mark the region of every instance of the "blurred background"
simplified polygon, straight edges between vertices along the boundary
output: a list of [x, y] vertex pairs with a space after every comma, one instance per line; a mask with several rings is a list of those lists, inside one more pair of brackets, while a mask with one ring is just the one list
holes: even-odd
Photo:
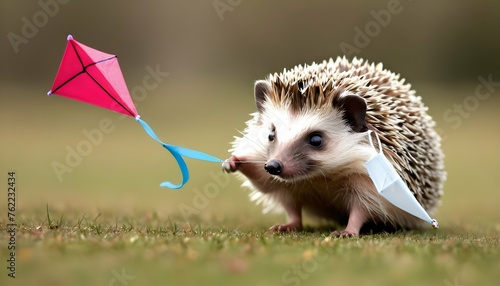
[[[74, 1], [69, 0], [9, 1], [1, 0], [0, 5], [1, 16], [0, 69], [0, 178], [5, 181], [7, 170], [16, 170], [18, 177], [18, 215], [41, 224], [46, 205], [57, 211], [94, 217], [101, 212], [117, 216], [153, 212], [162, 217], [183, 218], [182, 205], [193, 206], [196, 195], [210, 184], [222, 179], [217, 194], [195, 214], [203, 218], [236, 217], [243, 225], [267, 227], [284, 216], [262, 216], [260, 208], [247, 199], [247, 193], [234, 176], [222, 175], [218, 164], [188, 160], [192, 180], [180, 191], [161, 189], [158, 184], [165, 180], [180, 181], [180, 175], [170, 154], [149, 138], [135, 121], [113, 112], [57, 96], [47, 97], [65, 47], [68, 33], [86, 45], [118, 56], [123, 73], [139, 113], [153, 128], [163, 141], [203, 151], [223, 159], [228, 157], [229, 144], [255, 109], [253, 99], [253, 82], [271, 73], [297, 65], [344, 55], [350, 58], [355, 56], [378, 62], [407, 79], [428, 106], [442, 136], [448, 174], [442, 206], [435, 215], [441, 224], [451, 226], [462, 223], [485, 225], [497, 223], [500, 219], [498, 204], [500, 196], [500, 138], [498, 109], [500, 105], [500, 2], [484, 0], [472, 1], [267, 1], [226, 0], [204, 1]], [[113, 129], [76, 160], [67, 156], [90, 141], [85, 134], [99, 128], [101, 120], [111, 121]]]
[[[429, 112], [437, 122], [442, 136], [449, 176], [441, 216], [446, 220], [481, 218], [487, 213], [500, 219], [499, 211], [482, 206], [471, 213], [456, 212], [457, 207], [471, 207], [477, 202], [497, 205], [499, 188], [499, 135], [497, 109], [499, 105], [500, 75], [500, 4], [492, 1], [443, 1], [435, 2], [389, 1], [275, 1], [271, 3], [258, 1], [145, 1], [124, 4], [120, 1], [47, 1], [36, 2], [2, 1], [1, 84], [1, 170], [17, 170], [20, 184], [21, 210], [42, 207], [47, 203], [62, 208], [73, 206], [84, 212], [113, 209], [125, 212], [144, 208], [165, 215], [176, 213], [179, 202], [191, 203], [195, 188], [202, 189], [211, 179], [209, 172], [221, 172], [217, 164], [189, 160], [193, 178], [183, 191], [175, 192], [157, 187], [162, 180], [180, 181], [180, 175], [171, 156], [147, 136], [135, 121], [110, 111], [57, 96], [47, 97], [65, 47], [67, 34], [71, 34], [79, 41], [100, 50], [118, 55], [124, 76], [139, 113], [165, 142], [201, 150], [225, 159], [233, 136], [243, 129], [249, 113], [254, 111], [253, 82], [284, 68], [343, 55], [361, 57], [383, 64], [409, 81], [429, 107]], [[236, 179], [229, 175], [230, 184], [207, 207], [204, 213], [212, 213], [213, 208], [224, 214], [245, 207], [260, 214], [259, 208], [248, 202]], [[68, 164], [67, 156], [87, 140], [84, 134], [98, 128], [102, 119], [110, 120], [115, 128], [81, 156]], [[225, 204], [236, 200], [242, 204]]]
[[[202, 189], [211, 179], [209, 172], [221, 172], [218, 164], [191, 161], [192, 179], [185, 189], [175, 192], [157, 187], [162, 180], [181, 180], [174, 162], [169, 154], [148, 137], [134, 120], [110, 111], [57, 96], [47, 97], [66, 44], [66, 35], [71, 34], [79, 41], [100, 50], [118, 55], [123, 73], [139, 112], [165, 142], [205, 151], [223, 159], [228, 156], [229, 143], [253, 110], [253, 82], [283, 68], [343, 55], [360, 57], [379, 62], [408, 80], [427, 104], [442, 136], [449, 176], [441, 216], [446, 220], [482, 218], [486, 213], [500, 219], [500, 213], [483, 205], [498, 203], [499, 142], [498, 115], [500, 80], [500, 4], [492, 1], [445, 1], [423, 3], [408, 1], [353, 1], [345, 2], [321, 1], [275, 1], [271, 3], [254, 1], [144, 1], [125, 4], [119, 1], [46, 1], [36, 2], [2, 1], [1, 84], [1, 170], [18, 170], [21, 202], [18, 207], [26, 211], [49, 204], [59, 208], [76, 207], [82, 212], [114, 209], [124, 212], [145, 208], [166, 215], [178, 213], [178, 202], [191, 203], [194, 188]], [[236, 179], [229, 176], [231, 183], [201, 213], [210, 213], [217, 208], [223, 216], [244, 206], [260, 214], [259, 209], [248, 202]], [[102, 119], [110, 120], [115, 128], [79, 159], [66, 158], [87, 139], [84, 134], [98, 128]], [[463, 207], [473, 207], [477, 203], [475, 212], [462, 214]], [[242, 204], [225, 204], [236, 200]]]

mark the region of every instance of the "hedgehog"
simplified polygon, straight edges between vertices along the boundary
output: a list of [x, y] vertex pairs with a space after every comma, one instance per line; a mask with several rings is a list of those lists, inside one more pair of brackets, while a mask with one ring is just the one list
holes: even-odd
[[229, 151], [231, 155], [222, 165], [225, 172], [237, 172], [243, 181], [243, 186], [250, 188], [250, 199], [263, 206], [263, 211], [286, 212], [288, 223], [275, 225], [270, 228], [271, 232], [303, 231], [302, 212], [316, 218], [329, 220], [346, 229], [333, 231], [333, 235], [343, 237], [357, 236], [361, 233], [377, 230], [382, 231], [407, 230], [422, 228], [425, 222], [396, 207], [380, 196], [368, 174], [365, 164], [376, 152], [368, 140], [367, 132], [373, 132], [379, 137], [383, 153], [412, 192], [417, 200], [431, 216], [440, 204], [446, 177], [439, 135], [435, 130], [435, 122], [427, 113], [428, 109], [410, 85], [397, 74], [383, 68], [382, 63], [376, 64], [355, 57], [350, 61], [343, 56], [317, 64], [299, 65], [279, 73], [270, 74], [265, 80], [256, 81], [254, 88], [254, 95], [257, 111], [253, 113], [240, 137], [236, 136]]

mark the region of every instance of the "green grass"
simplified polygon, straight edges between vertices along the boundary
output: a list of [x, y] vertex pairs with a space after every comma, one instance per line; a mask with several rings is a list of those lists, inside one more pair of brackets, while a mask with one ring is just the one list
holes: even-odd
[[[461, 87], [419, 87], [421, 94], [440, 94], [440, 97], [424, 97], [438, 123], [449, 138], [443, 143], [448, 174], [443, 203], [435, 216], [440, 222], [441, 229], [370, 235], [348, 239], [331, 238], [329, 229], [306, 220], [307, 232], [271, 235], [265, 231], [273, 224], [285, 221], [283, 215], [261, 213], [261, 209], [250, 201], [233, 176], [220, 174], [219, 166], [190, 160], [191, 180], [180, 192], [160, 189], [159, 182], [180, 179], [172, 158], [140, 129], [132, 119], [120, 120], [117, 114], [60, 98], [36, 97], [28, 104], [14, 85], [4, 87], [7, 94], [16, 94], [0, 112], [2, 131], [0, 177], [0, 235], [0, 285], [338, 285], [497, 285], [500, 280], [500, 214], [499, 207], [500, 135], [498, 131], [498, 97], [482, 102], [479, 108], [456, 130], [440, 116], [455, 104], [474, 93], [475, 84]], [[214, 93], [195, 99], [199, 102], [189, 110], [198, 116], [186, 118], [184, 109], [170, 107], [175, 103], [186, 107], [192, 98], [150, 97], [138, 106], [141, 114], [164, 141], [205, 151], [223, 158], [227, 155], [228, 143], [242, 126], [253, 106], [250, 87], [224, 85], [226, 97], [217, 94], [215, 81], [201, 86], [210, 86]], [[111, 118], [116, 127], [79, 165], [59, 183], [50, 163], [65, 160], [65, 146], [75, 146], [83, 137], [81, 130], [95, 128], [102, 118]], [[15, 280], [6, 276], [8, 249], [5, 176], [9, 169], [17, 171], [16, 243], [17, 267]], [[199, 89], [171, 81], [165, 90], [154, 90], [159, 94], [203, 94]], [[214, 176], [224, 180], [216, 195], [204, 202], [196, 201], [197, 194], [214, 181]], [[183, 207], [201, 205], [193, 214], [183, 216]], [[224, 117], [212, 116], [208, 110], [225, 110]], [[201, 124], [204, 118], [210, 118], [210, 128]], [[248, 92], [250, 99], [233, 97]], [[26, 96], [45, 87], [37, 87], [33, 92], [24, 91]], [[216, 104], [222, 101], [226, 103], [222, 108]]]
[[[254, 226], [238, 226], [238, 221], [231, 218], [205, 220], [195, 216], [189, 224], [179, 219], [161, 219], [154, 212], [118, 217], [108, 214], [92, 216], [49, 211], [50, 219], [41, 213], [35, 215], [41, 221], [20, 220], [18, 234], [18, 267], [16, 285], [108, 285], [116, 273], [124, 273], [130, 277], [129, 285], [299, 285], [332, 285], [336, 284], [371, 285], [447, 285], [457, 279], [460, 285], [495, 285], [499, 280], [500, 254], [499, 241], [500, 229], [475, 227], [463, 225], [449, 225], [437, 231], [432, 230], [370, 235], [349, 239], [338, 239], [330, 237], [328, 231], [311, 229], [307, 232], [284, 234], [270, 234], [257, 221]], [[64, 215], [65, 220], [54, 221]]]

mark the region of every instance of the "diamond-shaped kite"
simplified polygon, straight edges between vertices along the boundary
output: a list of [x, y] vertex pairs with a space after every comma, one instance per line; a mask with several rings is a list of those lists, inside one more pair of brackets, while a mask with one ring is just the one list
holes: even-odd
[[131, 98], [120, 68], [116, 55], [108, 54], [89, 47], [78, 42], [69, 34], [67, 45], [58, 71], [51, 89], [48, 93], [48, 96], [54, 94], [109, 109], [135, 118], [149, 135], [158, 142], [171, 153], [178, 163], [183, 178], [181, 184], [176, 184], [166, 181], [160, 184], [160, 186], [176, 189], [180, 188], [189, 180], [189, 173], [187, 165], [182, 156], [190, 158], [212, 162], [222, 162], [222, 160], [210, 155], [197, 151], [181, 147], [163, 143], [156, 135], [148, 124], [140, 118]]

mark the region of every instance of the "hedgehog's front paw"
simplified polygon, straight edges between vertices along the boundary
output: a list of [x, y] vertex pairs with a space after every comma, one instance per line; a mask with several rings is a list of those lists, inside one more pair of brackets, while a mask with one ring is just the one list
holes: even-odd
[[302, 224], [300, 223], [292, 222], [292, 223], [281, 225], [280, 224], [272, 226], [269, 230], [270, 232], [274, 232], [274, 233], [278, 232], [282, 232], [301, 231], [302, 229]]
[[224, 172], [230, 173], [238, 171], [239, 167], [241, 164], [240, 159], [237, 157], [233, 155], [231, 157], [225, 160], [222, 164], [222, 168]]
[[346, 230], [340, 231], [336, 230], [332, 232], [332, 235], [339, 238], [357, 237], [360, 234], [358, 233]]

